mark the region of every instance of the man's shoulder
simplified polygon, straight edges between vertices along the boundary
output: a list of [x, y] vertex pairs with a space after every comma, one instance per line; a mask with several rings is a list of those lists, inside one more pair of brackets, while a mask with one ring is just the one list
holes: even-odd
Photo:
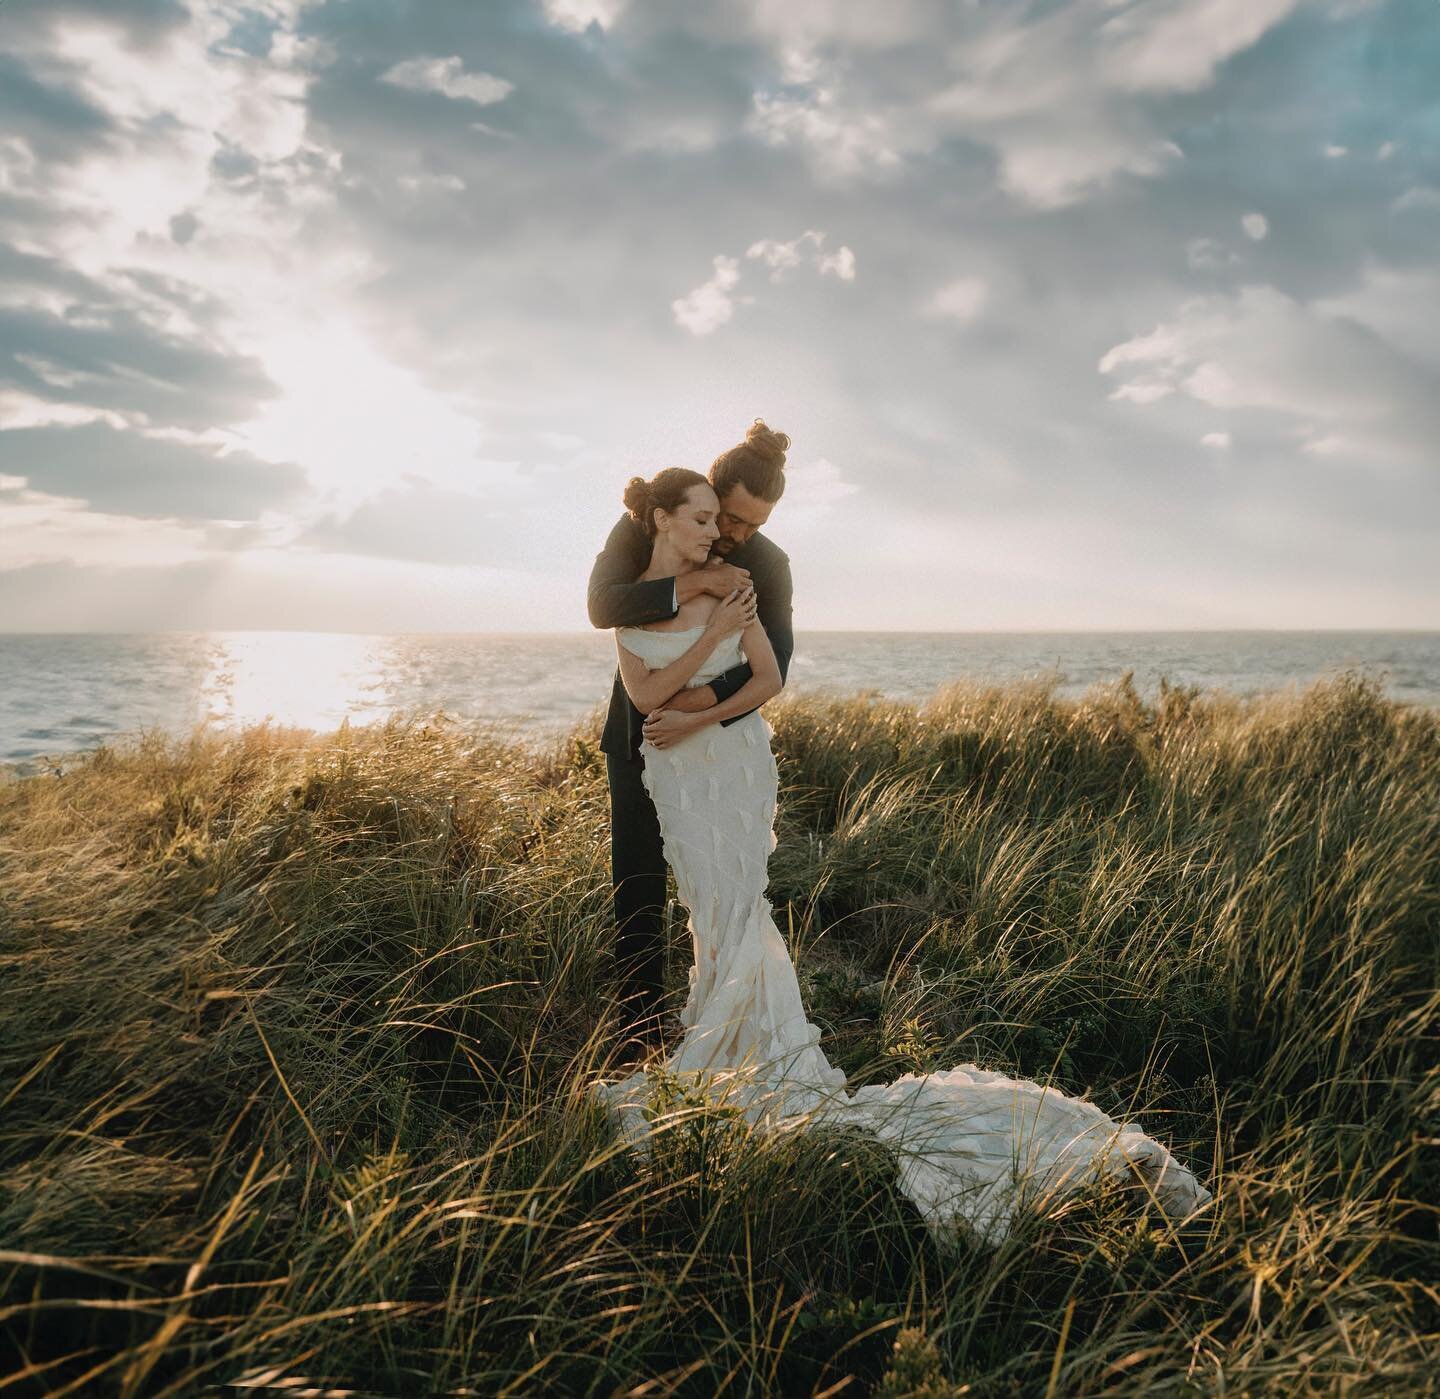
[[612, 555], [618, 552], [631, 559], [642, 555], [648, 560], [651, 545], [643, 527], [627, 510], [620, 515], [608, 533], [602, 553]]
[[744, 566], [749, 567], [753, 573], [755, 567], [767, 569], [790, 564], [789, 555], [771, 539], [757, 531], [744, 545]]
[[617, 519], [610, 532], [609, 538], [613, 540], [647, 542], [644, 528], [631, 512], [625, 510]]

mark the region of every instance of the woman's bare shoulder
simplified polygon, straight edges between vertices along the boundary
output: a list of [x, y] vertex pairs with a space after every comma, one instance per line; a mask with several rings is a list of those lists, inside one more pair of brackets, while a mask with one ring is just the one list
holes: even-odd
[[693, 629], [707, 623], [720, 601], [709, 594], [702, 594], [681, 606], [675, 617], [659, 623], [648, 624], [640, 629], [658, 632], [681, 632]]

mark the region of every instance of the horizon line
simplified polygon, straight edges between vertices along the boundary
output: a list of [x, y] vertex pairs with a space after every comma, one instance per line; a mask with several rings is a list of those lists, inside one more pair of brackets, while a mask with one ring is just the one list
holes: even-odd
[[[1440, 627], [1368, 626], [1330, 627], [1278, 626], [1209, 626], [973, 628], [965, 629], [877, 628], [843, 628], [795, 626], [795, 633], [864, 636], [966, 636], [1211, 634], [1244, 632], [1318, 634], [1387, 634], [1440, 635]], [[364, 631], [351, 629], [276, 627], [255, 628], [215, 627], [201, 628], [18, 630], [0, 631], [0, 637], [49, 636], [145, 636], [286, 635], [448, 637], [475, 636], [479, 637], [600, 636], [614, 628], [417, 630]]]

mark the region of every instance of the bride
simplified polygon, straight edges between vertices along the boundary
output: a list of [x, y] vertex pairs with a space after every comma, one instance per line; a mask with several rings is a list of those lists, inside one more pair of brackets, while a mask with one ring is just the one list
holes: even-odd
[[[1182, 1219], [1212, 1197], [1193, 1175], [1134, 1123], [1117, 1123], [1091, 1103], [972, 1064], [847, 1090], [845, 1075], [821, 1052], [819, 1027], [806, 1018], [795, 970], [765, 894], [777, 795], [777, 769], [770, 743], [773, 730], [757, 708], [782, 689], [779, 669], [749, 589], [721, 600], [701, 592], [666, 623], [616, 629], [621, 678], [637, 709], [652, 714], [682, 688], [701, 686], [746, 660], [753, 675], [734, 695], [708, 709], [671, 716], [667, 731], [641, 743], [644, 785], [656, 808], [666, 857], [690, 916], [694, 958], [680, 1020], [685, 1032], [664, 1068], [738, 1109], [754, 1126], [785, 1131], [823, 1122], [863, 1127], [887, 1143], [898, 1158], [900, 1187], [913, 1200], [942, 1245], [953, 1245], [957, 1223], [991, 1244], [1002, 1240], [1027, 1192], [1065, 1194], [1101, 1173], [1142, 1181], [1169, 1217]], [[649, 481], [631, 479], [624, 501], [654, 543], [646, 578], [675, 576], [706, 565], [717, 530], [718, 497], [704, 476], [672, 467]], [[648, 1152], [650, 1072], [643, 1068], [616, 1082], [592, 1084], [592, 1090], [628, 1143]]]

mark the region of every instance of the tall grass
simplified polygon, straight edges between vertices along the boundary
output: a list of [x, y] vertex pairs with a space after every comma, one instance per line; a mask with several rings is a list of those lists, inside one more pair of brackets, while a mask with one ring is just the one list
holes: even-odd
[[[0, 1349], [7, 1392], [180, 1394], [218, 1385], [456, 1394], [623, 1393], [957, 1395], [1422, 1393], [1432, 1384], [1440, 1326], [1436, 1042], [1440, 904], [1440, 714], [1399, 706], [1357, 675], [1254, 701], [1167, 687], [1147, 705], [1126, 681], [1068, 702], [1046, 685], [949, 689], [921, 708], [867, 697], [772, 704], [784, 791], [770, 891], [828, 1053], [858, 1084], [971, 1060], [1055, 1084], [1143, 1124], [1216, 1191], [1216, 1200], [1181, 1233], [1107, 1183], [1024, 1219], [1002, 1247], [937, 1251], [880, 1145], [857, 1132], [754, 1136], [708, 1105], [678, 1095], [648, 1162], [623, 1150], [584, 1091], [595, 1075], [614, 1076], [606, 790], [596, 717], [544, 752], [461, 730], [441, 715], [322, 735], [272, 726], [99, 748], [61, 772], [0, 787]], [[677, 918], [668, 977], [678, 1006], [690, 948]]]

